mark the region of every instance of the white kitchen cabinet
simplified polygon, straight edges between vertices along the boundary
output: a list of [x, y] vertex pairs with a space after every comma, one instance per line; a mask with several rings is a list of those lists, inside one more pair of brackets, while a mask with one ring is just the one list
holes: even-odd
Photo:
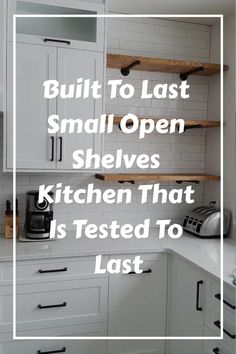
[[[89, 279], [85, 279], [46, 283], [22, 285], [17, 285], [16, 306], [16, 310], [17, 332], [22, 331], [27, 331], [31, 329], [35, 329], [48, 328], [48, 334], [50, 337], [50, 329], [62, 325], [67, 326], [93, 323], [106, 322], [107, 318], [108, 278], [97, 278]], [[12, 330], [12, 286], [0, 288], [0, 308], [1, 314], [0, 329], [0, 333], [6, 333]]]
[[[4, 99], [4, 148], [3, 171], [12, 171], [13, 165], [13, 50], [12, 38], [13, 14], [24, 15], [58, 15], [53, 17], [16, 17], [16, 24], [16, 144], [16, 166], [18, 172], [52, 172], [63, 171], [76, 173], [78, 169], [73, 169], [72, 162], [72, 153], [78, 149], [84, 150], [88, 147], [94, 148], [93, 153], [102, 153], [102, 134], [66, 134], [62, 136], [58, 134], [48, 134], [48, 117], [53, 114], [59, 114], [60, 118], [71, 119], [83, 118], [84, 120], [98, 118], [103, 112], [103, 97], [99, 99], [90, 98], [86, 99], [71, 99], [65, 100], [44, 98], [43, 81], [50, 79], [58, 80], [60, 84], [76, 84], [79, 78], [94, 80], [98, 80], [99, 84], [103, 85], [104, 71], [104, 41], [105, 35], [104, 26], [105, 18], [95, 16], [104, 13], [105, 5], [103, 0], [86, 1], [74, 0], [8, 0], [8, 13], [7, 32], [5, 36], [7, 40], [7, 74], [5, 82], [7, 95]], [[65, 17], [78, 15], [82, 17]]]
[[[167, 335], [177, 337], [197, 337], [195, 336], [203, 337], [204, 329], [205, 297], [205, 273], [198, 268], [178, 257], [169, 255], [168, 290], [168, 318], [167, 316], [168, 326]], [[176, 341], [168, 341], [168, 354], [200, 354], [202, 351], [202, 340], [180, 340]]]
[[[76, 84], [78, 78], [90, 79], [91, 84], [97, 80], [101, 84], [103, 80], [103, 53], [63, 49], [58, 49], [58, 82], [67, 84], [74, 83]], [[93, 153], [97, 153], [101, 155], [102, 139], [102, 134], [89, 134], [83, 133], [79, 134], [75, 133], [68, 133], [58, 134], [58, 146], [57, 169], [70, 170], [73, 168], [73, 152], [76, 150], [81, 150], [92, 149]], [[94, 99], [91, 95], [87, 98], [74, 98], [66, 99], [58, 98], [58, 114], [61, 119], [65, 118], [70, 119], [81, 119], [84, 121], [87, 119], [100, 118], [102, 111], [102, 99]]]
[[[167, 275], [167, 259], [166, 254], [159, 254], [157, 255], [143, 255], [144, 263], [141, 267], [145, 272], [141, 274], [130, 274], [110, 275], [109, 280], [109, 299], [108, 322], [108, 336], [165, 336], [166, 319]], [[138, 340], [126, 341], [108, 341], [108, 354], [145, 353], [164, 354], [165, 345], [164, 341], [142, 341]], [[118, 257], [122, 259], [133, 257], [123, 255]]]
[[[16, 161], [17, 168], [24, 169], [30, 169], [34, 168], [39, 170], [56, 169], [56, 160], [53, 155], [55, 155], [54, 147], [55, 135], [49, 135], [47, 131], [48, 126], [47, 119], [48, 116], [55, 113], [56, 107], [56, 100], [53, 99], [48, 101], [43, 97], [43, 82], [48, 79], [56, 76], [56, 59], [57, 55], [56, 48], [52, 48], [47, 46], [40, 46], [18, 43], [16, 46]], [[7, 106], [6, 133], [7, 135], [5, 144], [7, 144], [6, 151], [6, 165], [7, 169], [12, 169], [13, 165], [13, 96], [12, 61], [13, 46], [12, 43], [8, 43], [8, 54], [9, 62], [7, 68]]]
[[[104, 1], [100, 1], [60, 0], [8, 0], [8, 41], [12, 41], [13, 35], [13, 14], [22, 15], [57, 15], [60, 17], [20, 17], [16, 18], [16, 38], [17, 42], [37, 44], [41, 45], [47, 43], [51, 46], [62, 47], [66, 47], [96, 51], [104, 51], [104, 17], [97, 18], [96, 15], [100, 15], [105, 12]], [[86, 17], [62, 17], [62, 15], [77, 16], [82, 15]]]
[[[28, 336], [40, 336], [40, 334], [30, 334], [31, 329], [40, 332], [43, 328], [47, 332], [46, 336], [53, 336], [55, 327], [66, 326], [70, 327], [79, 325], [83, 330], [90, 331], [90, 326], [107, 323], [108, 285], [108, 275], [94, 275], [94, 257], [72, 257], [70, 258], [64, 258], [41, 260], [17, 261], [16, 272], [16, 309], [17, 335], [23, 331], [28, 333]], [[12, 301], [12, 264], [3, 261], [0, 265], [0, 333], [9, 333], [12, 329], [12, 320], [13, 316]], [[104, 257], [103, 262], [107, 263], [109, 257]], [[69, 331], [66, 335], [73, 335]]]
[[[213, 336], [218, 337], [220, 336], [220, 331], [219, 327], [222, 327], [222, 322], [220, 308], [221, 291], [220, 290], [220, 281], [217, 279], [208, 276], [207, 281], [207, 289], [206, 304], [205, 327], [213, 333]], [[223, 296], [223, 328], [224, 330], [223, 335], [224, 339], [224, 343], [228, 345], [232, 348], [235, 348], [236, 342], [236, 294], [235, 289], [232, 285], [231, 287], [225, 284], [224, 283], [223, 291], [224, 295]]]
[[[92, 148], [94, 153], [101, 154], [102, 142], [101, 134], [76, 133], [72, 134], [48, 134], [48, 116], [58, 113], [60, 118], [73, 119], [81, 118], [85, 120], [91, 118], [99, 118], [102, 113], [102, 99], [95, 99], [90, 97], [86, 99], [71, 99], [63, 100], [58, 97], [54, 99], [44, 99], [43, 82], [48, 79], [58, 79], [60, 83], [76, 84], [77, 78], [84, 78], [103, 83], [103, 54], [98, 52], [83, 51], [70, 49], [58, 49], [54, 47], [17, 43], [16, 58], [16, 159], [17, 170], [25, 171], [49, 171], [68, 170], [76, 172], [72, 165], [74, 150]], [[6, 151], [6, 170], [13, 168], [13, 131], [12, 66], [8, 65], [8, 71], [7, 110], [5, 147]], [[12, 59], [12, 44], [9, 43], [8, 57]]]
[[[12, 341], [12, 335], [8, 334], [6, 335], [0, 335], [0, 354], [44, 354], [49, 353], [53, 354], [55, 353], [78, 354], [106, 354], [106, 340], [65, 340], [67, 339], [59, 340], [45, 340], [41, 339], [35, 340], [24, 340]], [[106, 336], [107, 330], [106, 322], [101, 324], [94, 324], [79, 326], [58, 327], [50, 330], [50, 334], [54, 337], [68, 337], [66, 336], [75, 337], [80, 336], [84, 337], [97, 336]], [[18, 336], [25, 337], [30, 336], [32, 337], [37, 336], [44, 337], [48, 336], [48, 329], [42, 329], [40, 330], [34, 330], [18, 333]]]
[[[236, 351], [236, 344], [230, 347], [224, 340], [220, 340], [213, 339], [209, 340], [204, 340], [203, 350], [203, 354], [234, 354]], [[206, 328], [204, 335], [206, 336], [213, 337], [215, 336], [215, 333]]]

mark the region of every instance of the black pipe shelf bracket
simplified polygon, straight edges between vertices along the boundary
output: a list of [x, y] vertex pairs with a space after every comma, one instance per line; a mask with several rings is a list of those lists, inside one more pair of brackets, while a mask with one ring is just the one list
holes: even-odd
[[121, 68], [121, 74], [124, 76], [128, 76], [130, 72], [130, 69], [134, 68], [136, 66], [140, 65], [141, 61], [139, 60], [137, 60], [135, 61], [126, 67], [125, 68]]
[[[127, 122], [126, 124], [126, 128], [133, 127], [133, 122]], [[120, 124], [118, 126], [120, 131], [121, 130], [122, 132], [121, 125]]]
[[121, 184], [126, 183], [135, 184], [135, 181], [133, 180], [126, 180], [128, 181], [123, 180], [121, 181], [119, 181], [117, 182]]
[[203, 66], [199, 66], [199, 67], [194, 68], [184, 73], [181, 73], [180, 76], [181, 81], [186, 81], [188, 78], [188, 76], [193, 74], [204, 70], [204, 67]]
[[192, 181], [188, 180], [177, 180], [176, 182], [177, 184], [188, 183], [196, 184], [200, 184], [200, 181], [196, 180], [190, 180]]

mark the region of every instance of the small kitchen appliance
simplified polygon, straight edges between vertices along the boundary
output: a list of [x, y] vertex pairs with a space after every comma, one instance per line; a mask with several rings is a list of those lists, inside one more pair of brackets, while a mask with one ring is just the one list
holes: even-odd
[[[28, 191], [26, 197], [26, 209], [25, 232], [25, 237], [29, 239], [40, 240], [45, 239], [49, 239], [50, 235], [50, 224], [53, 217], [53, 206], [44, 198], [43, 202], [39, 203], [38, 201], [39, 193], [38, 191]], [[47, 193], [52, 197], [54, 192]]]
[[[214, 206], [210, 205], [208, 206], [201, 206], [194, 209], [187, 214], [184, 219], [183, 224], [183, 229], [200, 237], [219, 237], [221, 233], [221, 216], [220, 210]], [[230, 212], [224, 209], [223, 214], [223, 233], [225, 237], [228, 233], [230, 221]]]

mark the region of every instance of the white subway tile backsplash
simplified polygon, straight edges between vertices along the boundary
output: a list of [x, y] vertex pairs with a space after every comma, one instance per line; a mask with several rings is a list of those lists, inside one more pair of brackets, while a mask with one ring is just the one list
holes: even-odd
[[200, 39], [193, 39], [189, 40], [189, 38], [185, 38], [177, 37], [176, 40], [176, 45], [191, 48], [203, 48], [208, 49], [209, 47], [209, 41], [204, 40]]
[[[155, 29], [155, 25], [150, 24], [146, 24], [130, 19], [123, 19], [125, 20], [120, 20], [120, 29], [127, 31], [139, 32], [144, 33], [148, 33], [153, 34]], [[108, 21], [109, 23], [109, 18]]]
[[188, 38], [195, 39], [200, 39], [208, 41], [210, 41], [211, 35], [210, 36], [210, 31], [202, 31], [190, 29], [188, 29], [187, 32]]
[[176, 43], [176, 40], [174, 36], [169, 35], [163, 35], [157, 34], [153, 35], [151, 34], [143, 33], [143, 40], [144, 42], [160, 44], [173, 45], [177, 44]]

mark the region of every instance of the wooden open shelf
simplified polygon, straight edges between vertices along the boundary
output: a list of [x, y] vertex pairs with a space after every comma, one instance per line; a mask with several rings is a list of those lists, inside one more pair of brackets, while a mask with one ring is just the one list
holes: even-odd
[[[207, 128], [220, 127], [220, 121], [204, 120], [199, 120], [185, 119], [185, 127], [190, 129], [191, 128]], [[115, 114], [113, 123], [117, 125], [119, 125], [123, 116], [117, 115], [116, 115]], [[153, 119], [155, 122], [164, 118], [150, 117], [141, 117], [140, 115], [139, 120], [146, 119]], [[129, 125], [129, 120], [127, 122]]]
[[220, 176], [201, 174], [182, 173], [178, 174], [172, 173], [146, 173], [148, 174], [142, 173], [125, 173], [117, 174], [101, 173], [95, 175], [95, 179], [96, 178], [105, 182], [128, 182], [132, 183], [139, 182], [190, 182], [213, 181], [220, 181]]
[[[148, 71], [157, 72], [174, 73], [183, 74], [199, 67], [203, 67], [204, 70], [194, 73], [194, 75], [211, 76], [216, 74], [220, 72], [220, 64], [214, 64], [198, 62], [179, 60], [175, 60], [138, 56], [123, 55], [115, 54], [107, 54], [107, 67], [110, 68], [122, 69], [125, 68], [136, 61], [140, 61], [140, 64], [135, 66], [130, 70]], [[224, 71], [228, 70], [228, 66], [224, 64]]]

